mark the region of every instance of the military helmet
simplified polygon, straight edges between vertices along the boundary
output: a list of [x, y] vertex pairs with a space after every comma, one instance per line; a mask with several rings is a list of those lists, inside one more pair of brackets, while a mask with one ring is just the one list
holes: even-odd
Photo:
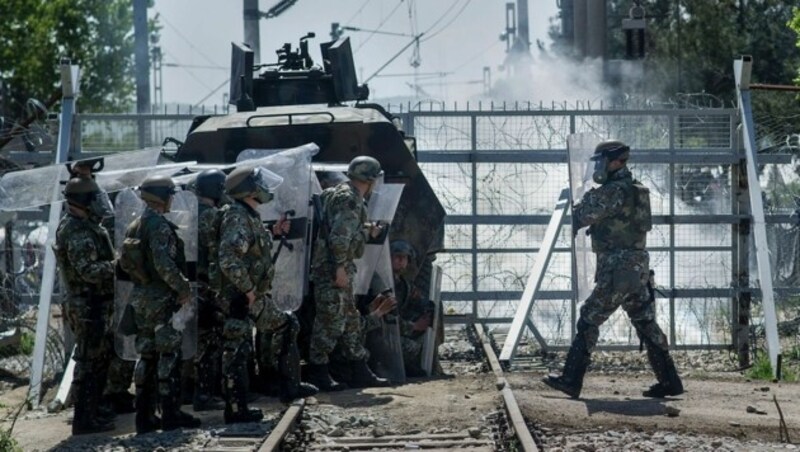
[[107, 195], [97, 184], [94, 179], [82, 177], [74, 177], [68, 181], [65, 187], [64, 194], [67, 201], [70, 205], [81, 207], [97, 218], [104, 218], [113, 216], [113, 207]]
[[208, 169], [198, 174], [193, 185], [193, 190], [197, 196], [202, 197], [209, 198], [215, 201], [219, 201], [223, 195], [225, 187], [226, 175], [221, 170], [215, 169]]
[[351, 179], [367, 182], [371, 182], [375, 180], [383, 174], [380, 163], [375, 158], [367, 156], [358, 156], [351, 160], [348, 167], [347, 176]]
[[282, 183], [283, 178], [263, 167], [249, 167], [246, 166], [237, 168], [226, 177], [224, 185], [226, 194], [235, 199], [241, 199], [251, 196], [255, 197], [260, 203], [267, 203], [273, 198], [275, 189]]
[[401, 240], [395, 240], [390, 243], [390, 251], [392, 255], [399, 254], [403, 254], [409, 257], [409, 259], [413, 259], [417, 256], [414, 248], [408, 241], [400, 239]]
[[84, 207], [88, 207], [95, 194], [101, 191], [96, 182], [92, 179], [74, 177], [67, 182], [64, 191], [64, 195], [68, 202]]
[[611, 140], [609, 141], [603, 141], [596, 146], [594, 154], [591, 158], [591, 160], [595, 160], [606, 159], [610, 161], [616, 160], [622, 158], [626, 159], [629, 155], [630, 151], [630, 147], [621, 141], [615, 140]]
[[151, 176], [145, 179], [140, 186], [140, 196], [142, 200], [147, 201], [165, 204], [170, 200], [168, 199], [176, 193], [175, 185], [172, 179], [167, 176], [162, 175], [158, 176]]

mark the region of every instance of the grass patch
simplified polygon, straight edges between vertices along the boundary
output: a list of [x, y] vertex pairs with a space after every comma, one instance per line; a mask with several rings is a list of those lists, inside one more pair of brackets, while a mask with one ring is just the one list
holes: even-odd
[[[769, 357], [767, 353], [759, 353], [756, 357], [752, 367], [748, 371], [747, 375], [750, 379], [772, 381], [773, 379], [773, 374]], [[781, 381], [794, 382], [798, 381], [798, 375], [796, 371], [784, 365], [781, 370], [782, 370]], [[790, 353], [795, 352], [794, 348]]]
[[34, 348], [34, 342], [35, 340], [33, 335], [29, 333], [25, 332], [21, 335], [19, 347], [19, 352], [25, 355], [28, 356], [32, 355]]
[[19, 446], [15, 439], [12, 437], [10, 432], [6, 430], [0, 430], [0, 451], [7, 452], [21, 452], [22, 450]]

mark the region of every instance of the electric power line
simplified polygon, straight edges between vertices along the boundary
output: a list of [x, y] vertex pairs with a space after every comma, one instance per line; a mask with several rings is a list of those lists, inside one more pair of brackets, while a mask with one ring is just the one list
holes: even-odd
[[[375, 30], [379, 30], [396, 12], [402, 4], [403, 4], [404, 0], [400, 0], [393, 10], [384, 18], [381, 21], [375, 29]], [[354, 55], [358, 53], [358, 52], [376, 33], [373, 31], [370, 35], [365, 38], [354, 51]]]
[[192, 43], [186, 36], [182, 34], [178, 28], [173, 25], [162, 15], [160, 19], [170, 28], [182, 39], [199, 55], [212, 65], [216, 65], [218, 63], [210, 58]]
[[431, 39], [442, 32], [450, 26], [463, 13], [466, 8], [473, 0], [466, 0], [462, 7], [450, 21], [437, 31], [428, 36], [428, 37], [421, 42], [425, 42]]
[[365, 7], [369, 4], [371, 0], [365, 0], [364, 2], [350, 18], [346, 21], [343, 23], [347, 24], [351, 23], [354, 18], [360, 14]]

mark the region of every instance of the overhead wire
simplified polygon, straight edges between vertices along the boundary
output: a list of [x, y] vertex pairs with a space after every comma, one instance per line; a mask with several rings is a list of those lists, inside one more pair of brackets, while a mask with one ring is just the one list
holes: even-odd
[[461, 8], [452, 19], [441, 28], [437, 31], [423, 39], [422, 42], [425, 42], [433, 38], [448, 28], [454, 22], [458, 19], [465, 10], [468, 5], [473, 1], [471, 0], [466, 0], [464, 4], [463, 4]]
[[365, 7], [369, 4], [371, 0], [365, 0], [362, 4], [351, 17], [343, 23], [349, 25], [353, 20], [353, 19], [361, 13]]
[[184, 35], [180, 31], [180, 30], [167, 20], [165, 16], [161, 15], [160, 20], [162, 21], [170, 28], [183, 40], [199, 55], [212, 65], [216, 65], [219, 63], [209, 57], [196, 46]]
[[[400, 0], [393, 10], [384, 18], [381, 21], [378, 25], [374, 30], [379, 30], [396, 12], [405, 0]], [[376, 34], [376, 31], [373, 31], [363, 40], [355, 50], [354, 55]]]

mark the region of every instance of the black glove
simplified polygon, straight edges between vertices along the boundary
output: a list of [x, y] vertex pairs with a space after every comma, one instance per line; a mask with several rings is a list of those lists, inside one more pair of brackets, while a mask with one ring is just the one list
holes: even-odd
[[570, 216], [571, 220], [571, 225], [573, 237], [576, 237], [579, 229], [580, 229], [580, 225], [577, 220], [578, 220], [577, 216], [573, 214]]
[[247, 318], [248, 312], [248, 302], [247, 298], [245, 294], [240, 294], [230, 301], [229, 313], [230, 317], [234, 319], [243, 320]]

